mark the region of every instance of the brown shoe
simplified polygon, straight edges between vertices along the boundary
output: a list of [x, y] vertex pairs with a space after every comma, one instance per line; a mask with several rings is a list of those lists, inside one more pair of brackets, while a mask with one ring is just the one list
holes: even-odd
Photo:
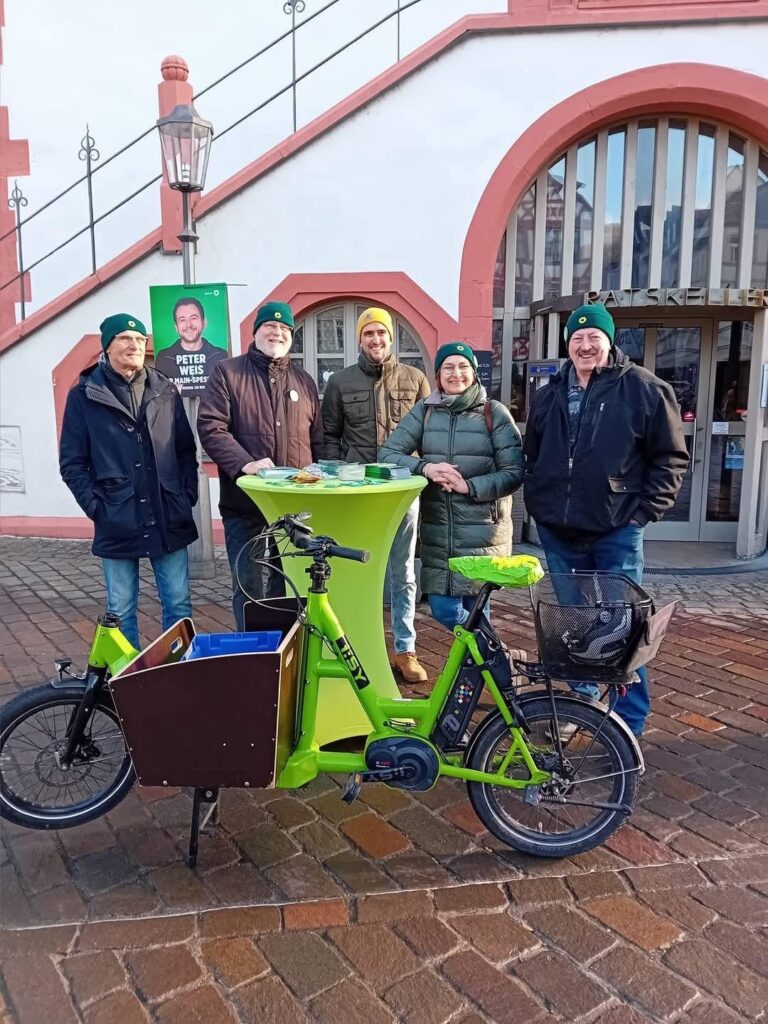
[[428, 682], [428, 674], [420, 664], [414, 652], [406, 652], [399, 654], [394, 654], [392, 663], [393, 667], [403, 678], [406, 682], [411, 683]]

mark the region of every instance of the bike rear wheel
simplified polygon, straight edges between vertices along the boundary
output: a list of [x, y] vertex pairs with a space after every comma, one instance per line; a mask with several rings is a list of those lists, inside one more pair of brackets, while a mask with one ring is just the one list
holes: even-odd
[[21, 826], [37, 829], [58, 829], [79, 825], [102, 816], [121, 801], [133, 785], [134, 770], [115, 711], [105, 693], [99, 697], [80, 747], [68, 769], [60, 768], [56, 755], [64, 746], [67, 727], [85, 691], [85, 683], [54, 687], [50, 683], [24, 692], [0, 709], [0, 816]]
[[[637, 796], [640, 762], [636, 751], [621, 727], [603, 710], [569, 695], [555, 694], [557, 728], [562, 743], [562, 760], [557, 750], [555, 726], [549, 695], [532, 695], [523, 700], [523, 710], [532, 732], [526, 741], [538, 766], [553, 773], [553, 781], [531, 790], [468, 782], [469, 797], [477, 814], [491, 833], [519, 852], [545, 857], [561, 857], [583, 853], [600, 845], [628, 819]], [[467, 753], [466, 767], [485, 772], [497, 771], [511, 747], [511, 732], [499, 712], [491, 714], [477, 728]], [[509, 777], [524, 779], [530, 775], [519, 756], [511, 761], [505, 773]]]

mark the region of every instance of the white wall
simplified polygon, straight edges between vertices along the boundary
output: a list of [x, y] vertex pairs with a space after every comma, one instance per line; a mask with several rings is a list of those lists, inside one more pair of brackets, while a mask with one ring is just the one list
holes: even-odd
[[[670, 60], [728, 64], [755, 73], [764, 73], [764, 55], [768, 48], [768, 24], [754, 24], [553, 33], [478, 36], [450, 51], [201, 221], [198, 279], [245, 283], [246, 287], [230, 289], [233, 337], [241, 320], [289, 272], [404, 270], [454, 317], [457, 313], [459, 268], [466, 231], [483, 189], [505, 152], [534, 119], [579, 88], [634, 68]], [[148, 285], [178, 281], [182, 272], [178, 258], [154, 254], [9, 351], [0, 361], [0, 402], [2, 424], [22, 426], [27, 494], [0, 494], [2, 515], [73, 515], [78, 509], [58, 479], [50, 370], [83, 334], [96, 331], [103, 316], [120, 309], [148, 318]], [[578, 74], [573, 73], [574, 54], [578, 54]]]
[[[469, 39], [417, 73], [201, 222], [200, 278], [246, 281], [255, 287], [232, 292], [233, 323], [252, 307], [253, 294], [262, 295], [290, 272], [404, 270], [454, 317], [458, 311], [458, 282], [462, 249], [469, 223], [489, 179], [509, 147], [533, 121], [576, 90], [634, 68], [670, 61], [722, 64], [764, 75], [768, 23], [757, 25], [681, 26], [660, 31], [656, 28], [525, 34], [493, 34]], [[578, 73], [572, 67], [577, 53]]]
[[47, 516], [69, 516], [81, 514], [76, 502], [59, 478], [55, 412], [53, 403], [52, 370], [85, 334], [98, 334], [101, 321], [112, 312], [129, 311], [148, 321], [148, 289], [151, 284], [176, 283], [176, 260], [155, 253], [101, 290], [72, 307], [27, 340], [16, 345], [0, 357], [0, 418], [4, 426], [21, 426], [25, 493], [0, 493], [0, 513], [4, 516], [34, 515]]
[[[188, 60], [191, 82], [198, 92], [288, 30], [291, 23], [280, 0], [228, 0], [217, 8], [206, 0], [132, 0], [127, 9], [111, 0], [6, 0], [0, 102], [9, 107], [12, 137], [28, 139], [32, 174], [19, 182], [30, 203], [23, 212], [28, 216], [85, 173], [78, 153], [87, 122], [101, 154], [101, 162], [152, 125], [157, 118], [157, 88], [162, 58], [175, 52]], [[305, 124], [396, 61], [396, 27], [392, 19], [299, 85], [297, 93], [298, 125]], [[217, 134], [291, 81], [291, 52], [288, 40], [197, 100], [200, 113], [212, 121]], [[292, 128], [291, 96], [288, 92], [213, 145], [208, 184], [214, 186], [287, 136]], [[395, 0], [342, 0], [297, 33], [297, 72], [303, 73], [396, 7]], [[159, 143], [154, 131], [126, 155], [94, 176], [94, 201], [97, 216], [156, 176], [160, 169]], [[87, 187], [83, 184], [27, 226], [24, 235], [25, 261], [30, 264], [87, 224]], [[464, 14], [506, 10], [506, 0], [424, 0], [401, 15], [401, 54], [408, 52]], [[157, 188], [152, 188], [96, 227], [97, 263], [102, 264], [158, 225], [159, 209]], [[90, 241], [86, 234], [33, 271], [31, 312], [90, 272]], [[300, 23], [323, 6], [326, 0], [307, 0], [305, 12], [296, 19]]]

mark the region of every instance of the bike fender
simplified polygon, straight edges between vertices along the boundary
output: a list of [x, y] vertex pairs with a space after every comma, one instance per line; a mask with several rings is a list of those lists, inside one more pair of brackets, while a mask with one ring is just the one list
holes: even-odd
[[[557, 690], [557, 702], [568, 701], [588, 704], [601, 711], [606, 712], [615, 725], [620, 729], [634, 751], [639, 767], [639, 775], [644, 774], [645, 770], [644, 758], [637, 738], [623, 719], [614, 711], [608, 711], [605, 705], [591, 697], [582, 694], [570, 693]], [[545, 688], [544, 689], [530, 690], [518, 695], [518, 699], [524, 707], [525, 700], [536, 698], [548, 697], [548, 692]]]
[[81, 684], [85, 692], [85, 680], [81, 679], [76, 679], [74, 680], [70, 677], [61, 678], [51, 678], [41, 685], [47, 685], [56, 688], [66, 688], [71, 687], [74, 685]]

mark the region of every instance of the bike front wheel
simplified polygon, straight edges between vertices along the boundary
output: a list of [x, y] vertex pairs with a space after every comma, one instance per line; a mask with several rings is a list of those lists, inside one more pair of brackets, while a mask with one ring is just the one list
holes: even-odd
[[[484, 783], [468, 783], [469, 797], [479, 818], [493, 835], [519, 852], [542, 857], [562, 857], [583, 853], [600, 845], [628, 819], [636, 799], [641, 764], [634, 746], [617, 723], [604, 710], [569, 695], [555, 693], [556, 722], [548, 694], [532, 695], [523, 700], [523, 710], [532, 732], [525, 740], [538, 767], [552, 773], [552, 781], [539, 786], [518, 789]], [[489, 714], [476, 730], [467, 753], [466, 766], [479, 771], [496, 773], [507, 758], [506, 776], [523, 780], [531, 776], [518, 753], [509, 759], [512, 736], [500, 713]], [[555, 739], [559, 733], [562, 754]]]
[[133, 785], [134, 771], [115, 710], [104, 693], [99, 697], [81, 744], [68, 768], [61, 768], [58, 757], [65, 744], [67, 728], [85, 692], [85, 683], [54, 687], [49, 683], [22, 693], [0, 709], [0, 816], [21, 826], [36, 829], [59, 829], [82, 824], [104, 815], [121, 801]]

